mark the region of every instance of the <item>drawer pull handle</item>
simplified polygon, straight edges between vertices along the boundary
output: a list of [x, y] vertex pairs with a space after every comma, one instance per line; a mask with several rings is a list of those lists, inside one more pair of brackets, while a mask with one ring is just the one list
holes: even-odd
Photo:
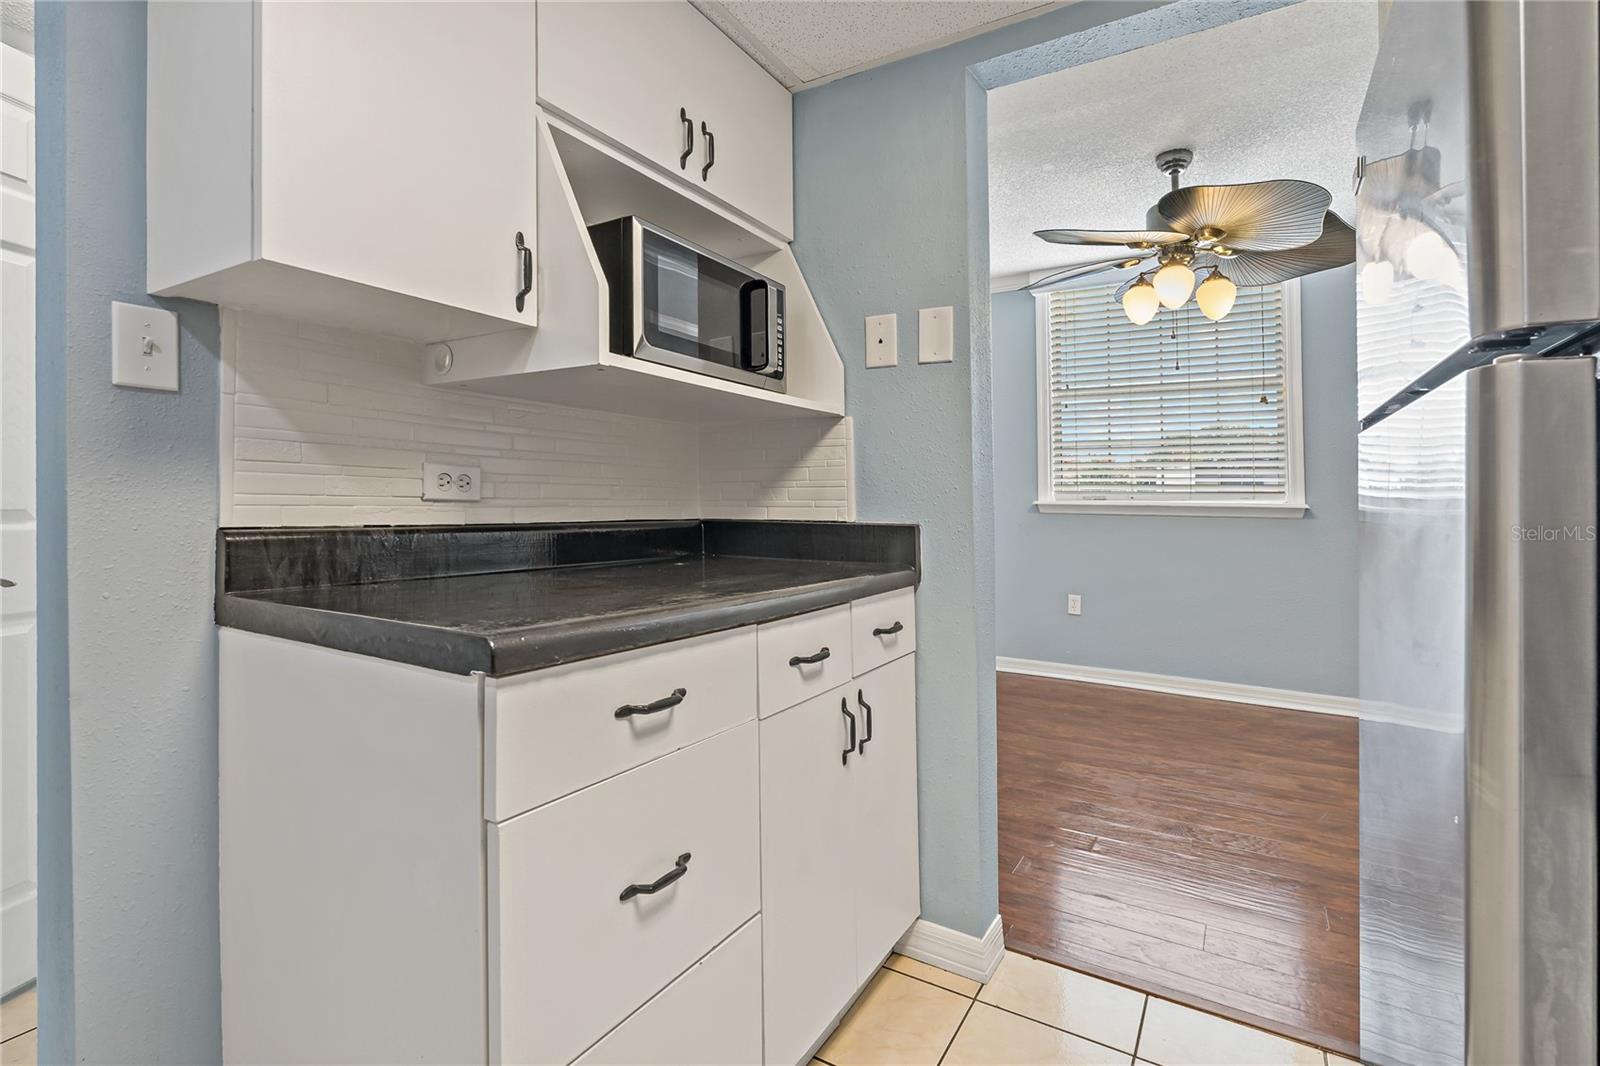
[[849, 710], [847, 699], [841, 698], [841, 710], [849, 724], [849, 742], [842, 754], [842, 765], [848, 765], [848, 755], [857, 750], [857, 721], [855, 715]]
[[863, 710], [865, 733], [858, 746], [858, 753], [864, 756], [866, 744], [873, 738], [873, 729], [872, 706], [865, 701], [863, 690], [858, 689], [858, 703]]
[[789, 665], [797, 668], [803, 665], [808, 665], [822, 662], [830, 657], [831, 653], [829, 648], [824, 646], [817, 652], [808, 656], [795, 656], [790, 658]]
[[894, 635], [900, 633], [904, 628], [903, 623], [897, 620], [890, 627], [880, 627], [873, 629], [872, 635], [876, 637], [881, 637]]
[[646, 884], [631, 884], [620, 893], [619, 901], [625, 902], [639, 895], [652, 895], [671, 885], [686, 874], [692, 853], [682, 853], [676, 860], [672, 869], [653, 882]]
[[620, 706], [614, 713], [615, 719], [624, 720], [636, 715], [647, 715], [670, 709], [682, 703], [687, 694], [686, 688], [677, 688], [669, 695], [647, 704], [636, 704]]

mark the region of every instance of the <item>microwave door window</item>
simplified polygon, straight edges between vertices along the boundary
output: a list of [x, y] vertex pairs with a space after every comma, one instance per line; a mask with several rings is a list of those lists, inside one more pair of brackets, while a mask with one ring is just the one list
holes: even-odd
[[734, 270], [646, 231], [643, 251], [644, 273], [644, 322], [646, 343], [655, 348], [730, 367], [738, 365], [742, 285], [747, 279]]

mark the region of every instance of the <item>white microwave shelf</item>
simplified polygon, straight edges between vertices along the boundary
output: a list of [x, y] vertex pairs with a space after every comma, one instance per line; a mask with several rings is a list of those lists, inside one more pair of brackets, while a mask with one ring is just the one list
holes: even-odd
[[[843, 416], [844, 379], [842, 362], [787, 243], [744, 222], [708, 198], [702, 200], [659, 181], [646, 166], [557, 115], [541, 114], [538, 124], [537, 162], [540, 189], [535, 292], [540, 325], [536, 330], [494, 333], [432, 346], [422, 372], [428, 384], [579, 407], [687, 422], [775, 418], [835, 418]], [[780, 393], [613, 353], [609, 349], [609, 290], [590, 240], [588, 226], [623, 214], [636, 214], [690, 240], [716, 250], [784, 284], [786, 291], [786, 392]]]

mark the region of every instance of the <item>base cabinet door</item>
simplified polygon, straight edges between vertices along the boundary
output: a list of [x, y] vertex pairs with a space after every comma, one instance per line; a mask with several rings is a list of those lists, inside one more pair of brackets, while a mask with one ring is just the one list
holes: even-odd
[[852, 836], [855, 847], [851, 878], [855, 891], [857, 983], [865, 983], [920, 913], [915, 680], [915, 655], [906, 655], [855, 679], [852, 695], [863, 732], [858, 754], [851, 758]]
[[857, 988], [852, 862], [850, 773], [856, 760], [844, 754], [851, 741], [854, 687], [842, 686], [761, 720], [762, 900], [765, 1062], [773, 1066], [797, 1063], [829, 1025]]

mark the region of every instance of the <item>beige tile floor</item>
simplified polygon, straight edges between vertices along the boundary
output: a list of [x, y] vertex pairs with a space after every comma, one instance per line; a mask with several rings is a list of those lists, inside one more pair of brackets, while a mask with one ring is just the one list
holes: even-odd
[[1007, 952], [992, 979], [986, 985], [899, 955], [892, 955], [818, 1054], [812, 1066], [1031, 1066], [1038, 1064], [1090, 1066], [1359, 1066], [1350, 1060], [1295, 1041], [1026, 956]]
[[37, 1058], [37, 1005], [36, 990], [31, 987], [0, 1002], [0, 1041], [0, 1066], [35, 1066]]
[[[1041, 1063], [1065, 1066], [1129, 1066], [1134, 1062], [1156, 1066], [1360, 1066], [1351, 1060], [1048, 963], [1008, 952], [991, 981], [984, 985], [903, 956], [893, 954], [818, 1055], [816, 1062], [833, 1066], [1030, 1066]], [[0, 1003], [0, 1066], [35, 1066], [37, 1055], [37, 994], [31, 989]]]

